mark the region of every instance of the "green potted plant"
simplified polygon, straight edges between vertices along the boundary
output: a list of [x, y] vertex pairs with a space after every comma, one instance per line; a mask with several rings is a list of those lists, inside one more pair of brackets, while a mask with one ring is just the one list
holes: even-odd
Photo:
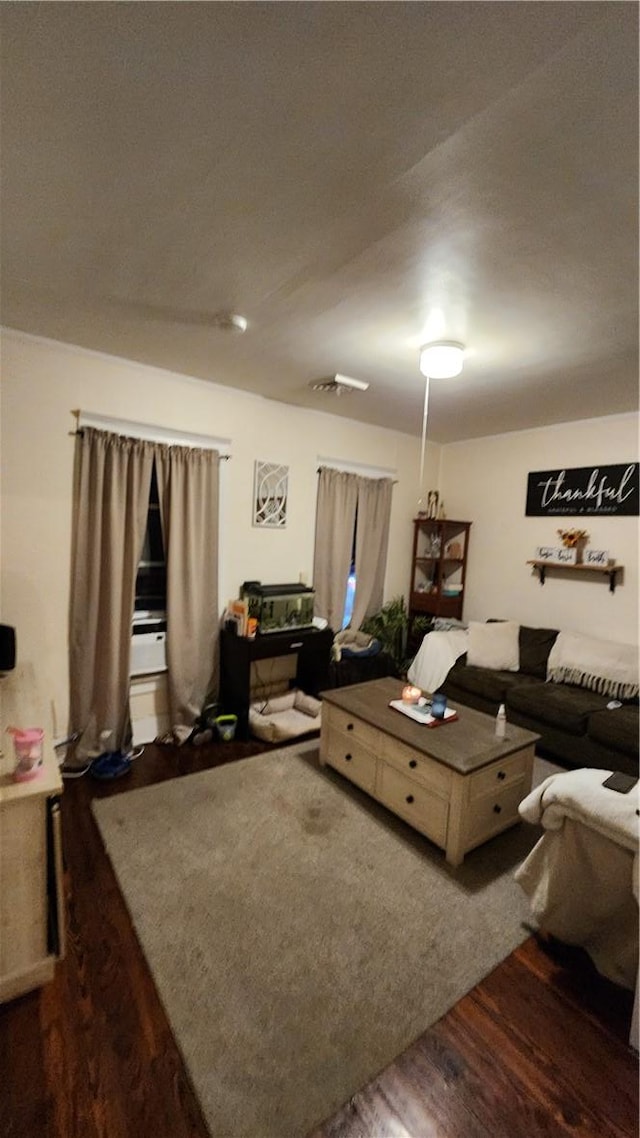
[[[408, 614], [403, 596], [398, 596], [389, 601], [377, 613], [365, 619], [360, 630], [376, 638], [380, 643], [382, 650], [387, 652], [393, 661], [398, 676], [404, 676], [413, 656], [407, 657]], [[423, 635], [428, 630], [431, 622], [423, 617], [413, 621], [412, 634]]]

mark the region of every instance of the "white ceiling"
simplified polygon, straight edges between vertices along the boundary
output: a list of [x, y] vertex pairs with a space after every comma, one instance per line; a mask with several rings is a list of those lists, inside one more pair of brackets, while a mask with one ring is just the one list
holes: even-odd
[[[432, 382], [428, 434], [440, 442], [635, 409], [638, 402], [638, 11], [636, 3], [2, 3], [2, 322], [8, 326], [255, 392], [283, 401], [420, 434], [424, 385], [418, 369], [418, 346], [430, 339], [460, 339], [468, 349], [462, 377]], [[337, 372], [370, 381], [368, 393], [337, 396], [310, 390], [309, 383]], [[221, 331], [213, 317], [222, 310], [241, 312], [250, 322], [245, 335]]]

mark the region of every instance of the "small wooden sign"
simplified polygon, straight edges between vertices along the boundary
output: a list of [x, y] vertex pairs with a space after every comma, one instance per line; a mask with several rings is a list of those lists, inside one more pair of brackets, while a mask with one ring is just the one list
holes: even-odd
[[543, 547], [537, 547], [535, 555], [536, 560], [548, 562], [554, 562], [557, 560], [557, 556], [558, 549], [555, 547], [541, 546]]
[[571, 565], [576, 564], [577, 560], [577, 548], [571, 548], [559, 547], [556, 552], [557, 552], [556, 563]]
[[585, 549], [583, 555], [583, 563], [587, 565], [601, 566], [605, 569], [610, 565], [609, 552], [604, 550]]
[[537, 548], [536, 555], [536, 560], [556, 564], [575, 564], [577, 557], [577, 550], [563, 547], [550, 547], [544, 546]]

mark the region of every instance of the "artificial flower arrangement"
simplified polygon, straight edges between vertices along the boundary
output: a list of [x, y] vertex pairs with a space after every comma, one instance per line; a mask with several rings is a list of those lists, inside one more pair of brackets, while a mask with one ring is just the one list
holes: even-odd
[[576, 548], [580, 543], [585, 542], [589, 539], [589, 532], [578, 529], [572, 529], [566, 530], [558, 529], [557, 534], [561, 539], [563, 547], [571, 549]]

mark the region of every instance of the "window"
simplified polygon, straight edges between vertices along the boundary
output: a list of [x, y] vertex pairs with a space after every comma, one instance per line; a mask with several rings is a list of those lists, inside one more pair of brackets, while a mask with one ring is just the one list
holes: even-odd
[[348, 579], [344, 613], [342, 624], [343, 629], [349, 625], [352, 617], [356, 583], [355, 566], [352, 564]]
[[351, 559], [350, 565], [342, 624], [342, 629], [345, 629], [350, 623], [352, 617], [356, 585], [355, 553], [357, 521], [357, 508], [353, 533]]
[[136, 614], [151, 616], [166, 615], [166, 564], [160, 512], [158, 482], [154, 463], [151, 482], [147, 524], [143, 548], [136, 579], [135, 601], [134, 606]]

